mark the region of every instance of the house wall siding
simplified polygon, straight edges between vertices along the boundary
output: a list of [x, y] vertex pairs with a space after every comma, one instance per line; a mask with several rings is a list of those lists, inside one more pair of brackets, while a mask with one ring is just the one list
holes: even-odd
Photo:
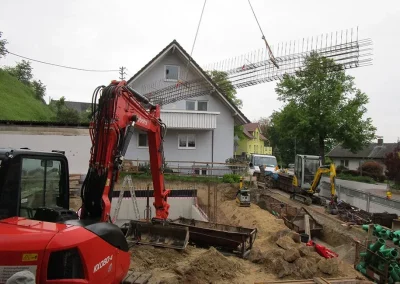
[[[198, 161], [211, 162], [211, 158], [212, 150], [211, 152], [212, 130], [183, 130], [169, 129], [164, 140], [164, 154], [166, 161]], [[131, 160], [149, 160], [149, 148], [138, 148], [138, 133], [135, 133], [132, 138], [127, 151], [125, 158]], [[178, 149], [178, 138], [179, 134], [196, 134], [196, 149]]]
[[[166, 160], [204, 161], [211, 162], [211, 154], [212, 132], [209, 130], [184, 130], [168, 129], [165, 141], [165, 154]], [[230, 109], [219, 99], [213, 95], [206, 95], [187, 99], [190, 100], [203, 100], [208, 101], [208, 112], [218, 112], [216, 128], [214, 131], [214, 162], [225, 162], [225, 160], [233, 156], [234, 152], [234, 144], [233, 140], [234, 134], [234, 119]], [[180, 66], [180, 78], [190, 80], [200, 79], [200, 75], [195, 74], [191, 69], [187, 73], [186, 64], [178, 55], [178, 51], [175, 53], [167, 55], [148, 70], [139, 76], [135, 81], [131, 83], [132, 87], [143, 93], [149, 93], [147, 86], [155, 82], [158, 90], [162, 86], [168, 86], [176, 84], [176, 82], [164, 82], [164, 65], [168, 64]], [[198, 140], [196, 150], [182, 150], [178, 149], [178, 140], [177, 133], [195, 133]], [[143, 159], [148, 159], [148, 155], [147, 150], [137, 148], [136, 136], [134, 136], [128, 151], [127, 157]], [[182, 100], [162, 106], [162, 109], [169, 110], [186, 110], [186, 100]]]
[[254, 134], [256, 138], [254, 139], [250, 139], [246, 137], [246, 138], [240, 141], [239, 140], [239, 145], [236, 151], [235, 152], [236, 155], [241, 155], [243, 151], [244, 152], [246, 152], [248, 156], [252, 153], [271, 155], [272, 155], [272, 147], [264, 147], [264, 141], [258, 138], [259, 132], [257, 128]]
[[[178, 52], [177, 50], [176, 54], [170, 53], [163, 58], [152, 66], [138, 77], [134, 81], [129, 84], [138, 91], [143, 94], [151, 93], [152, 91], [173, 85], [176, 85], [176, 82], [166, 81], [164, 79], [165, 65], [176, 65], [180, 66], [180, 73], [179, 78], [190, 81], [197, 77], [194, 74], [190, 67], [188, 73], [186, 68], [187, 64], [176, 55]], [[171, 109], [166, 106], [162, 108]]]
[[[370, 161], [367, 159], [363, 159], [363, 160], [355, 158], [332, 158], [333, 161], [336, 167], [340, 165], [342, 163], [339, 161], [344, 160], [348, 160], [349, 162], [348, 170], [357, 170], [361, 164], [367, 161]], [[383, 168], [383, 173], [386, 169], [386, 167], [383, 162], [382, 159], [374, 159], [374, 161], [378, 162]]]

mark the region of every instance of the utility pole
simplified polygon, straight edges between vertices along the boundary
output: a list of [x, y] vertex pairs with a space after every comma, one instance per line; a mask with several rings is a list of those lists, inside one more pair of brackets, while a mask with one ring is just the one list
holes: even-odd
[[122, 66], [122, 67], [119, 68], [119, 72], [120, 76], [119, 78], [120, 80], [124, 80], [125, 79], [124, 75], [126, 75], [125, 70], [126, 68]]

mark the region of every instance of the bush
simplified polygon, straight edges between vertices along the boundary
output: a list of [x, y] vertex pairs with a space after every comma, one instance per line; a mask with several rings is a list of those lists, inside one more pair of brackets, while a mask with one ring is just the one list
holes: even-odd
[[362, 173], [366, 172], [374, 175], [377, 176], [383, 175], [383, 166], [379, 163], [375, 161], [366, 161], [368, 162], [364, 162], [361, 166], [361, 169], [358, 170], [363, 172]]
[[336, 167], [336, 173], [339, 174], [343, 172], [344, 171], [348, 170], [348, 168], [344, 167], [346, 166], [340, 165]]
[[338, 180], [339, 179], [355, 181], [359, 182], [370, 183], [375, 183], [374, 179], [370, 178], [372, 177], [364, 176], [356, 176], [342, 173], [342, 174], [337, 175]]
[[240, 182], [240, 178], [241, 176], [237, 174], [225, 174], [224, 176], [223, 174], [222, 182], [225, 183], [236, 183]]

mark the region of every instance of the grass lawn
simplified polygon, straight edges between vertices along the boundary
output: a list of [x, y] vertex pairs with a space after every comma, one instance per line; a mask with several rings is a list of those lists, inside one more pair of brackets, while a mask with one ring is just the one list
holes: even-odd
[[55, 115], [47, 105], [35, 98], [33, 90], [19, 81], [18, 79], [10, 75], [6, 72], [0, 69], [0, 120], [16, 120], [39, 121], [47, 121], [54, 120]]

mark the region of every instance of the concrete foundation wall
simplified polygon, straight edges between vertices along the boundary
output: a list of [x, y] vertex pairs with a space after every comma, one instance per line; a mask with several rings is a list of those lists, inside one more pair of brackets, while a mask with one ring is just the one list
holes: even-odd
[[[171, 197], [167, 199], [170, 205], [169, 216], [170, 219], [175, 219], [180, 217], [191, 218], [202, 221], [206, 221], [205, 217], [195, 205], [195, 198], [189, 197]], [[120, 220], [132, 220], [136, 219], [135, 214], [133, 208], [132, 200], [129, 198], [124, 198], [122, 201], [119, 213], [117, 219]], [[144, 211], [146, 207], [147, 199], [145, 198], [137, 198], [137, 202], [139, 210], [140, 218], [145, 218]], [[154, 197], [150, 197], [149, 202], [151, 213], [151, 217], [155, 217], [155, 209], [153, 204], [154, 200]], [[111, 211], [111, 216], [114, 217], [114, 212], [118, 199], [119, 198], [113, 198], [112, 202]]]
[[76, 135], [44, 134], [21, 134], [22, 133], [13, 134], [6, 132], [0, 131], [0, 147], [6, 147], [19, 148], [26, 147], [36, 151], [45, 151], [58, 150], [65, 151], [65, 154], [69, 162], [69, 170], [71, 174], [86, 174], [90, 157], [90, 150], [91, 144], [90, 137], [81, 133]]

